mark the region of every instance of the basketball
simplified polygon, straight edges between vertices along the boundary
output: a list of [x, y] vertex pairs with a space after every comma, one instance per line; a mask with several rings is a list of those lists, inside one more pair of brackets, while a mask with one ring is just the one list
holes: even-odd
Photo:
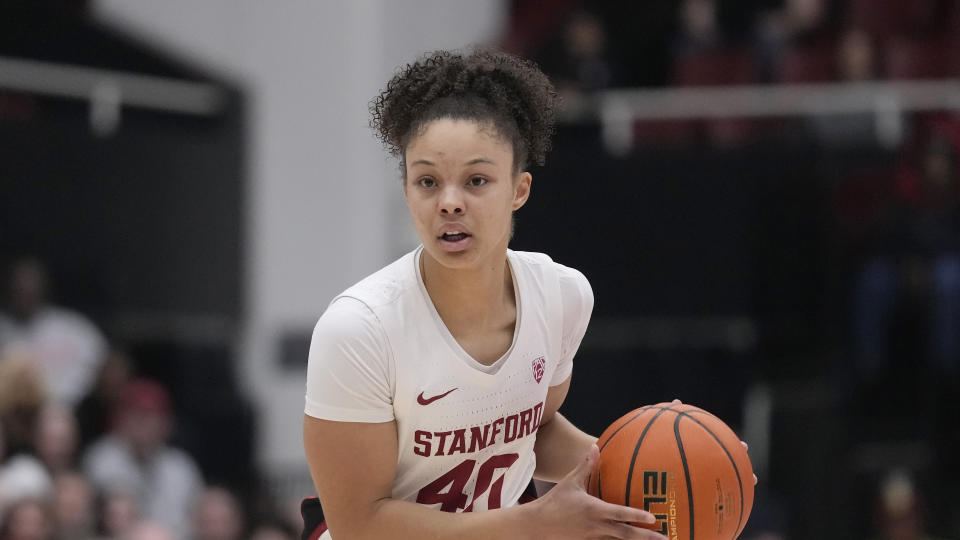
[[732, 540], [740, 535], [749, 517], [754, 497], [753, 473], [749, 457], [738, 436], [721, 420], [704, 410], [687, 404], [660, 403], [639, 408], [621, 417], [607, 428], [597, 442], [601, 454], [588, 479], [588, 492], [611, 503], [639, 508], [651, 512], [657, 520], [654, 524], [634, 524], [656, 530], [673, 540]]

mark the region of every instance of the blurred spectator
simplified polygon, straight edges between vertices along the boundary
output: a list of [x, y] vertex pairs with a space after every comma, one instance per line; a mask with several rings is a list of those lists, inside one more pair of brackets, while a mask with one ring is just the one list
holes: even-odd
[[52, 480], [41, 463], [29, 454], [17, 454], [9, 459], [0, 466], [0, 494], [5, 505], [13, 505], [20, 501], [28, 499], [46, 500], [52, 495], [53, 489]]
[[76, 420], [71, 411], [59, 405], [55, 404], [45, 407], [40, 416], [35, 435], [34, 449], [36, 457], [42, 462], [52, 476], [73, 469], [76, 464], [77, 438], [77, 429]]
[[117, 424], [115, 430], [92, 445], [84, 457], [84, 470], [98, 488], [106, 492], [120, 490], [135, 494], [144, 517], [166, 527], [177, 536], [183, 536], [188, 532], [193, 504], [202, 486], [202, 479], [192, 458], [184, 452], [166, 445], [172, 429], [172, 415], [170, 399], [165, 389], [156, 382], [145, 380], [135, 380], [126, 385], [120, 407], [117, 411]]
[[160, 524], [148, 522], [142, 522], [135, 525], [128, 535], [123, 540], [174, 540], [179, 537], [175, 535], [167, 528]]
[[881, 484], [878, 497], [876, 523], [878, 540], [936, 540], [925, 531], [923, 505], [913, 480], [905, 471], [896, 470], [889, 473]]
[[76, 472], [65, 472], [56, 477], [53, 504], [53, 514], [55, 519], [56, 529], [55, 536], [56, 540], [86, 540], [94, 537], [95, 517], [95, 499], [92, 487], [86, 478]]
[[724, 35], [718, 23], [716, 0], [684, 0], [681, 5], [679, 14], [680, 22], [680, 27], [676, 37], [674, 46], [676, 54], [693, 53], [716, 48], [724, 44]]
[[[877, 132], [877, 121], [876, 114], [872, 112], [850, 113], [815, 116], [811, 118], [811, 126], [817, 140], [826, 147], [835, 148], [846, 148], [875, 146], [883, 134]], [[878, 77], [878, 55], [872, 38], [864, 31], [857, 29], [850, 29], [842, 35], [836, 47], [835, 58], [835, 69], [837, 82], [858, 83], [871, 81]]]
[[135, 495], [124, 491], [117, 490], [104, 493], [101, 499], [100, 510], [100, 524], [99, 531], [104, 538], [127, 538], [140, 520], [140, 511]]
[[0, 540], [53, 540], [52, 518], [49, 507], [39, 499], [21, 499], [8, 508], [0, 521]]
[[[2, 471], [3, 466], [6, 456], [6, 445], [4, 437], [3, 426], [2, 422], [0, 422], [0, 471]], [[6, 502], [2, 480], [0, 480], [0, 514], [1, 516], [6, 505]]]
[[0, 356], [0, 422], [4, 427], [6, 437], [7, 455], [13, 455], [32, 450], [36, 429], [40, 414], [46, 402], [43, 380], [34, 363], [29, 356], [22, 352], [8, 351]]
[[269, 523], [263, 523], [255, 527], [250, 536], [250, 540], [293, 540], [298, 537], [295, 531], [281, 523], [267, 522]]
[[238, 501], [232, 494], [223, 488], [213, 487], [206, 489], [200, 496], [196, 505], [193, 539], [198, 540], [240, 540], [244, 531], [244, 522], [242, 510]]
[[37, 364], [51, 398], [72, 408], [88, 392], [105, 353], [105, 341], [98, 329], [85, 317], [78, 313], [49, 304], [47, 297], [48, 287], [46, 270], [40, 261], [29, 257], [15, 262], [12, 268], [9, 286], [9, 300], [10, 316], [0, 315], [0, 349], [5, 350], [17, 349], [26, 351]]
[[836, 65], [838, 80], [844, 82], [858, 82], [874, 80], [878, 75], [878, 58], [875, 45], [869, 34], [862, 30], [853, 28], [846, 31], [841, 37], [837, 46]]
[[52, 493], [52, 483], [46, 469], [32, 454], [32, 439], [36, 431], [37, 420], [44, 403], [43, 385], [32, 363], [20, 357], [9, 354], [0, 360], [0, 423], [3, 440], [0, 445], [0, 460], [0, 502], [9, 505], [28, 498], [47, 498]]
[[108, 433], [112, 427], [113, 413], [118, 407], [125, 386], [131, 378], [131, 362], [124, 351], [114, 348], [110, 352], [102, 365], [95, 386], [83, 399], [75, 411], [80, 433], [80, 447], [84, 448], [94, 440]]
[[781, 8], [764, 12], [759, 15], [755, 27], [755, 36], [756, 48], [761, 64], [761, 76], [763, 80], [770, 80], [785, 50], [791, 47], [816, 45], [829, 38], [829, 33], [826, 24], [827, 6], [825, 0], [785, 0]]
[[563, 96], [565, 109], [572, 111], [579, 110], [590, 93], [619, 84], [619, 69], [607, 49], [607, 31], [603, 21], [598, 15], [587, 11], [578, 10], [570, 14], [562, 28], [559, 37], [561, 43], [548, 43], [540, 53], [538, 60], [545, 72], [549, 73], [559, 93]]
[[902, 169], [896, 181], [896, 197], [885, 219], [876, 226], [871, 237], [867, 239], [869, 256], [861, 270], [855, 287], [854, 324], [859, 376], [869, 381], [876, 380], [888, 364], [888, 324], [899, 299], [922, 298], [930, 311], [927, 366], [934, 376], [930, 383], [956, 387], [960, 363], [960, 266], [960, 198], [958, 194], [958, 171], [956, 151], [948, 138], [934, 132], [923, 146], [919, 165]]

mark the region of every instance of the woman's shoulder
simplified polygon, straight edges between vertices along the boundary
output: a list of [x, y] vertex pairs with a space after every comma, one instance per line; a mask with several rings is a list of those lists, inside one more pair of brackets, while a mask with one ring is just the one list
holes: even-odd
[[416, 289], [415, 258], [416, 250], [407, 254], [356, 283], [339, 294], [331, 302], [331, 306], [343, 298], [351, 298], [362, 303], [375, 312], [383, 306], [393, 304], [403, 295]]
[[560, 282], [560, 287], [566, 289], [572, 287], [580, 289], [586, 288], [590, 288], [589, 282], [585, 275], [577, 269], [560, 263], [553, 260], [549, 255], [537, 252], [517, 251], [510, 250], [510, 254], [512, 260], [517, 262], [529, 269], [542, 275], [547, 272], [552, 272], [556, 274]]

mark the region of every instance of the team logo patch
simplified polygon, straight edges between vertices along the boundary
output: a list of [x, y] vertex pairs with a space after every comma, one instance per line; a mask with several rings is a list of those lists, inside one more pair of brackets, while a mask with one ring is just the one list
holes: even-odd
[[545, 364], [546, 362], [544, 357], [540, 356], [532, 361], [532, 365], [533, 373], [535, 379], [537, 383], [540, 383], [543, 377], [545, 370]]

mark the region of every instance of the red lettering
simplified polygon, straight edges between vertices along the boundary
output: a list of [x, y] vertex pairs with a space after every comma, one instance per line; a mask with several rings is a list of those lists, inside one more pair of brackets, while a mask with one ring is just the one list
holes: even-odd
[[430, 456], [431, 446], [430, 440], [432, 436], [430, 432], [420, 430], [416, 430], [414, 439], [415, 441], [414, 453], [421, 456], [426, 457]]
[[471, 440], [469, 452], [474, 452], [477, 450], [483, 450], [488, 444], [487, 438], [490, 430], [490, 424], [487, 424], [481, 427], [484, 429], [481, 436], [480, 426], [471, 427]]
[[[474, 491], [473, 500], [466, 506], [468, 495], [463, 491], [472, 475], [476, 464], [475, 460], [466, 460], [420, 490], [416, 499], [418, 503], [427, 505], [440, 504], [442, 511], [453, 512], [462, 508], [466, 512], [473, 512], [474, 505], [481, 496], [488, 493], [487, 509], [501, 508], [504, 479], [509, 468], [519, 458], [519, 454], [493, 455], [480, 466]], [[504, 471], [494, 482], [493, 477], [498, 470]]]
[[504, 434], [504, 442], [507, 443], [511, 442], [517, 438], [518, 419], [518, 415], [514, 414], [509, 416], [506, 418]]
[[439, 441], [438, 446], [436, 452], [433, 456], [441, 456], [445, 455], [444, 452], [445, 442], [447, 438], [452, 432], [450, 431], [446, 431], [444, 432], [434, 432], [435, 436], [439, 437]]
[[532, 409], [521, 411], [520, 416], [520, 426], [518, 434], [518, 438], [520, 438], [530, 434], [531, 432], [531, 423], [533, 415]]
[[456, 453], [465, 453], [465, 429], [458, 429], [454, 431], [454, 437], [447, 455], [450, 455]]
[[543, 404], [542, 402], [537, 404], [534, 408], [534, 418], [532, 431], [536, 431], [538, 428], [542, 418]]
[[[498, 455], [493, 456], [483, 463], [480, 468], [472, 502], [464, 511], [469, 512], [473, 510], [473, 505], [491, 486], [491, 482], [495, 471], [499, 469], [508, 469], [512, 464], [518, 460], [519, 455], [515, 453], [513, 454]], [[492, 485], [488, 499], [488, 510], [497, 509], [501, 507], [501, 496], [506, 470], [504, 470], [504, 474], [499, 477]]]
[[476, 462], [475, 460], [467, 460], [435, 480], [420, 490], [417, 497], [417, 502], [424, 505], [441, 504], [440, 510], [447, 512], [453, 512], [466, 506], [468, 497], [463, 491], [473, 472]]
[[490, 439], [488, 444], [495, 444], [496, 440], [497, 434], [500, 433], [501, 429], [498, 424], [502, 426], [504, 422], [504, 418], [500, 418], [491, 423], [492, 431]]

